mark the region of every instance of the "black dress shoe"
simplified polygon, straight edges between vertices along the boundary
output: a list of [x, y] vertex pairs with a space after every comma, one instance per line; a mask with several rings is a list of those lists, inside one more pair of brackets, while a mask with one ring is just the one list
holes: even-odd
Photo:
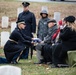
[[52, 64], [52, 62], [48, 62], [45, 64], [50, 65]]
[[56, 66], [62, 67], [60, 68], [69, 67], [69, 65], [65, 64], [59, 64]]
[[51, 64], [51, 68], [59, 68], [57, 65]]
[[51, 68], [65, 68], [70, 66], [66, 64], [59, 64], [55, 65], [53, 64], [52, 63]]

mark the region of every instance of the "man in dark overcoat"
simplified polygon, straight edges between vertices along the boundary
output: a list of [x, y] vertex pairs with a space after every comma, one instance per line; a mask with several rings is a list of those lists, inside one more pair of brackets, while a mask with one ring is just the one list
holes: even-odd
[[[24, 19], [24, 20], [26, 23], [26, 27], [23, 31], [24, 34], [28, 36], [33, 37], [33, 35], [36, 31], [36, 21], [34, 13], [33, 13], [29, 11], [29, 7], [30, 3], [26, 2], [23, 2], [22, 5], [23, 5], [23, 9], [24, 9], [22, 13], [19, 14], [18, 19], [19, 20]], [[22, 59], [28, 59], [29, 49], [29, 47], [27, 47], [27, 49], [23, 52]]]

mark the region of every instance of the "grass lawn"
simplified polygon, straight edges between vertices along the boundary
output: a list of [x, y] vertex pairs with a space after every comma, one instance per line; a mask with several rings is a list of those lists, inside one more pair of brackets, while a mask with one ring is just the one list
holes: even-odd
[[17, 1], [15, 0], [0, 0], [1, 1]]
[[[76, 75], [76, 67], [74, 68], [51, 68], [50, 66], [44, 65], [34, 65], [33, 63], [37, 61], [36, 57], [36, 53], [34, 52], [33, 58], [31, 61], [30, 57], [28, 60], [21, 60], [20, 59], [19, 64], [13, 65], [16, 66], [20, 67], [22, 71], [22, 75]], [[61, 18], [62, 18], [68, 15], [72, 15], [76, 16], [76, 10], [75, 12], [76, 8], [76, 5], [75, 4], [71, 4], [59, 3], [31, 3], [30, 8], [30, 10], [34, 12], [36, 16], [37, 20], [38, 18], [39, 20], [40, 16], [39, 14], [42, 6], [48, 6], [49, 11], [49, 15], [50, 19], [52, 16], [53, 18], [54, 12], [59, 11], [57, 12], [61, 12]], [[21, 2], [14, 2], [14, 0], [0, 0], [0, 26], [1, 24], [1, 17], [5, 15], [9, 17], [10, 17], [10, 24], [12, 21], [16, 21], [17, 17], [17, 8], [20, 7], [21, 7]], [[3, 49], [0, 49], [0, 56], [4, 57]], [[6, 29], [1, 29], [0, 27], [0, 32], [3, 31], [9, 31], [10, 33], [10, 28]], [[1, 64], [0, 66], [3, 65], [5, 64]], [[6, 1], [8, 2], [5, 2]]]
[[[44, 65], [35, 65], [32, 63], [37, 62], [36, 56], [36, 52], [34, 52], [33, 59], [30, 59], [30, 56], [28, 60], [21, 60], [20, 59], [19, 64], [13, 65], [19, 67], [20, 67], [22, 71], [22, 75], [76, 75], [76, 67], [74, 68], [69, 67], [71, 68], [51, 68], [50, 66]], [[0, 56], [4, 56], [3, 53], [3, 49], [0, 49]], [[7, 64], [1, 64], [0, 66], [5, 65], [9, 65]], [[10, 63], [10, 65], [11, 65], [11, 64]]]

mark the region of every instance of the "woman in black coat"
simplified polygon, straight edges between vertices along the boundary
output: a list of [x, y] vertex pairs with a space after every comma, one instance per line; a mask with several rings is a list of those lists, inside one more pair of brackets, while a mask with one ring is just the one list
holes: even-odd
[[67, 17], [63, 20], [67, 23], [66, 24], [64, 28], [60, 33], [61, 44], [60, 42], [59, 44], [54, 46], [52, 50], [52, 63], [53, 63], [55, 67], [59, 67], [58, 64], [64, 64], [65, 62], [65, 60], [67, 56], [67, 51], [71, 51], [76, 50], [76, 30], [75, 17], [73, 16], [69, 16]]
[[31, 38], [27, 36], [22, 33], [22, 29], [26, 28], [25, 27], [25, 22], [22, 20], [21, 20], [16, 23], [18, 24], [17, 27], [11, 34], [8, 41], [6, 43], [4, 47], [4, 51], [6, 59], [7, 59], [8, 63], [17, 63], [21, 56], [23, 52], [26, 48], [27, 46], [31, 46], [32, 44], [31, 45], [32, 38]]

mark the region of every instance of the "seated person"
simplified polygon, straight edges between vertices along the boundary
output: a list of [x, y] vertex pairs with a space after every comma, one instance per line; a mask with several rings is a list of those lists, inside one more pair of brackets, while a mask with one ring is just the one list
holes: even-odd
[[[65, 23], [64, 27], [63, 28], [60, 32], [60, 36], [59, 37], [61, 40], [62, 41], [50, 47], [49, 46], [49, 50], [48, 48], [46, 51], [44, 51], [48, 56], [51, 60], [52, 58], [52, 67], [66, 67], [67, 66], [65, 60], [67, 57], [67, 51], [71, 51], [76, 50], [76, 45], [75, 47], [76, 43], [76, 30], [75, 17], [73, 16], [69, 16], [65, 18], [64, 19], [63, 23]], [[52, 56], [51, 54], [52, 51]]]
[[4, 51], [6, 59], [7, 59], [8, 63], [18, 63], [19, 60], [23, 52], [26, 48], [27, 46], [31, 46], [32, 45], [31, 40], [32, 42], [33, 38], [27, 36], [22, 33], [22, 28], [23, 30], [26, 26], [24, 20], [21, 20], [17, 22], [17, 28], [15, 28], [15, 29], [11, 34], [8, 41], [6, 43], [4, 47]]
[[61, 19], [58, 23], [58, 28], [56, 32], [57, 33], [54, 33], [52, 37], [52, 41], [55, 40], [53, 44], [52, 45], [52, 46], [50, 45], [46, 44], [43, 48], [43, 59], [45, 59], [46, 63], [47, 64], [51, 64], [52, 62], [52, 48], [53, 45], [57, 44], [61, 42], [60, 37], [59, 39], [60, 32], [63, 28], [65, 24], [65, 22], [63, 23]]
[[62, 42], [55, 46], [56, 47], [52, 49], [54, 50], [52, 54], [53, 54], [52, 57], [53, 57], [52, 62], [53, 60], [53, 64], [56, 68], [57, 67], [61, 66], [58, 64], [65, 64], [66, 63], [65, 60], [67, 57], [67, 51], [71, 51], [76, 50], [76, 30], [75, 17], [73, 16], [69, 16], [64, 19], [66, 22], [66, 26], [65, 24], [64, 28], [60, 33], [60, 38], [62, 41]]
[[[52, 37], [52, 41], [54, 41], [52, 44], [52, 45], [48, 44], [46, 44], [43, 48], [42, 52], [44, 53], [42, 53], [43, 59], [47, 62], [44, 64], [51, 64], [52, 62], [52, 49], [51, 49], [54, 44], [56, 44], [62, 41], [59, 40], [60, 29], [59, 29], [55, 32], [57, 33], [54, 33]], [[50, 55], [49, 53], [50, 51]]]
[[43, 41], [36, 46], [37, 55], [38, 63], [34, 63], [37, 64], [45, 63], [44, 62], [44, 60], [42, 56], [42, 50], [43, 46], [47, 44], [52, 45], [53, 42], [52, 39], [53, 34], [55, 33], [57, 29], [57, 25], [55, 20], [54, 19], [49, 21], [48, 22], [48, 27], [49, 27], [47, 36], [45, 37]]

